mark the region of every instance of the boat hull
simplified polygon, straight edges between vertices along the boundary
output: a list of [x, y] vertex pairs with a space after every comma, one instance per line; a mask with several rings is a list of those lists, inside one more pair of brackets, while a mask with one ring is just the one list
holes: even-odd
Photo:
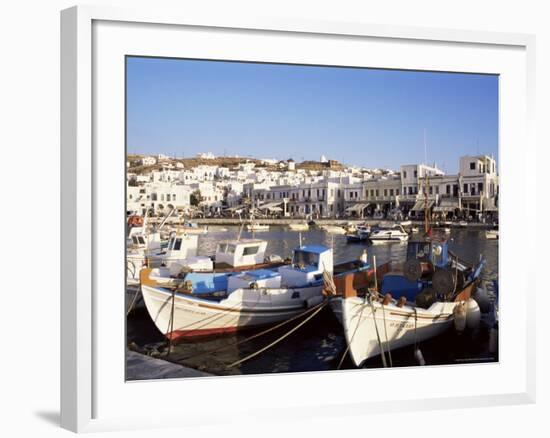
[[441, 334], [451, 327], [454, 321], [453, 310], [456, 304], [455, 302], [436, 302], [429, 309], [416, 308], [407, 306], [399, 307], [393, 304], [383, 306], [378, 302], [374, 302], [372, 308], [367, 301], [360, 297], [353, 297], [341, 300], [341, 317], [347, 342], [352, 359], [356, 366], [361, 367], [367, 359], [381, 354], [381, 348], [386, 351], [413, 345]]
[[[176, 340], [234, 332], [238, 330], [272, 324], [288, 319], [301, 313], [309, 307], [322, 301], [321, 286], [317, 286], [291, 289], [240, 289], [231, 293], [228, 298], [218, 301], [203, 299], [190, 295], [175, 293], [168, 289], [142, 285], [142, 292], [146, 307], [157, 328], [169, 339]], [[172, 323], [172, 305], [174, 309]]]

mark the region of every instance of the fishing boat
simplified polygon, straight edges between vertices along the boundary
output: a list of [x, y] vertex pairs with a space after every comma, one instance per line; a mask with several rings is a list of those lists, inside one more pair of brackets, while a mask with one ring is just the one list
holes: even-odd
[[326, 232], [332, 234], [344, 234], [346, 233], [346, 229], [344, 227], [336, 225], [321, 225], [320, 228], [321, 229]]
[[497, 229], [492, 229], [490, 230], [486, 230], [485, 233], [485, 238], [489, 240], [495, 240], [499, 239], [499, 230]]
[[374, 243], [397, 242], [405, 242], [409, 239], [409, 234], [405, 231], [401, 225], [395, 225], [390, 228], [381, 228], [372, 232], [368, 238]]
[[247, 224], [247, 230], [252, 232], [252, 231], [256, 232], [261, 231], [268, 231], [269, 229], [269, 225], [265, 224], [261, 224], [256, 222], [255, 223], [249, 224]]
[[162, 248], [160, 237], [160, 233], [156, 231], [145, 235], [141, 234], [134, 234], [130, 237], [134, 244], [127, 246], [126, 262], [127, 266], [127, 284], [135, 284], [139, 283], [139, 272], [144, 266], [155, 267], [163, 266], [172, 269], [181, 269], [184, 265], [187, 269], [194, 270], [213, 270], [213, 262], [209, 257], [201, 256], [197, 256], [198, 240], [198, 235], [190, 235], [180, 229], [171, 233], [166, 248]]
[[480, 281], [480, 276], [485, 262], [482, 258], [477, 265], [470, 265], [460, 260], [448, 250], [448, 242], [444, 241], [421, 240], [414, 242], [409, 242], [406, 261], [403, 266], [403, 272], [389, 272], [385, 274], [379, 287], [369, 288], [365, 282], [357, 281], [358, 273], [348, 273], [335, 283], [337, 297], [340, 301], [342, 322], [351, 357], [356, 366], [361, 367], [367, 359], [382, 354], [384, 362], [386, 353], [395, 349], [419, 343], [442, 333], [454, 325], [459, 331], [467, 327], [473, 328], [479, 321], [479, 306], [472, 298]]
[[309, 230], [309, 226], [308, 223], [304, 222], [302, 223], [290, 223], [288, 226], [289, 230], [294, 231], [307, 231]]
[[292, 263], [275, 269], [256, 269], [239, 272], [217, 273], [188, 273], [182, 278], [165, 277], [157, 269], [144, 269], [141, 273], [142, 292], [147, 309], [158, 330], [171, 340], [178, 340], [200, 336], [234, 332], [238, 330], [276, 323], [293, 317], [323, 301], [323, 272], [329, 272], [337, 278], [345, 273], [358, 271], [368, 268], [360, 259], [333, 267], [333, 258], [332, 249], [322, 246], [311, 245], [297, 247], [293, 253]]
[[354, 243], [359, 242], [368, 241], [369, 237], [371, 233], [371, 226], [365, 225], [358, 225], [354, 231], [346, 233], [347, 243]]
[[197, 224], [193, 222], [189, 222], [187, 221], [178, 227], [181, 231], [185, 232], [189, 235], [204, 235], [208, 233], [208, 228], [207, 226], [201, 227]]

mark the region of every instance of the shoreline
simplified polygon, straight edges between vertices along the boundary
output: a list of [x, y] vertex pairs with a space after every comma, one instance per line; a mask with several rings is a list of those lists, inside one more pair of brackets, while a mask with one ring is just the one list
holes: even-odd
[[[330, 225], [343, 226], [349, 224], [360, 224], [377, 225], [375, 224], [388, 225], [399, 224], [405, 221], [398, 221], [383, 219], [358, 219], [354, 218], [346, 219], [320, 218], [313, 221], [318, 225]], [[230, 218], [193, 218], [188, 220], [199, 225], [203, 225], [238, 226], [244, 224], [249, 224], [250, 220], [246, 219]], [[306, 219], [294, 218], [256, 218], [255, 221], [262, 224], [283, 226], [293, 224], [300, 224], [306, 222]], [[493, 228], [492, 224], [481, 223], [475, 222], [471, 222], [464, 226], [460, 226], [457, 222], [446, 226], [451, 228], [474, 229], [484, 229]], [[166, 224], [178, 224], [181, 219], [175, 217], [167, 219]], [[417, 226], [423, 226], [425, 221], [419, 220], [411, 220], [411, 224]], [[149, 222], [159, 222], [161, 218], [150, 218]]]

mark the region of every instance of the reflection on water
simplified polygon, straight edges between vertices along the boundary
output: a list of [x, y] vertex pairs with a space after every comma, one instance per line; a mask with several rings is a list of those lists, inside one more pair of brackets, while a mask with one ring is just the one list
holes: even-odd
[[[230, 336], [223, 336], [191, 342], [187, 341], [172, 347], [172, 352], [166, 359], [215, 374], [223, 375], [310, 371], [319, 371], [335, 369], [346, 347], [342, 328], [328, 308], [324, 308], [317, 316], [276, 346], [237, 367], [226, 369], [227, 365], [260, 349], [281, 336], [299, 321], [294, 322], [273, 332], [241, 344], [235, 344], [257, 332], [247, 332]], [[495, 361], [495, 357], [488, 352], [489, 330], [493, 323], [492, 314], [482, 315], [481, 327], [473, 333], [457, 334], [452, 330], [441, 336], [422, 343], [420, 347], [428, 365], [450, 364]], [[333, 248], [335, 263], [358, 258], [364, 249], [368, 250], [369, 261], [376, 255], [378, 265], [390, 260], [397, 264], [405, 259], [406, 244], [396, 243], [377, 245], [367, 245], [363, 243], [348, 244], [344, 235], [330, 235], [319, 229], [301, 233], [303, 244], [320, 244]], [[450, 247], [462, 259], [473, 262], [478, 260], [481, 253], [487, 261], [483, 276], [487, 281], [498, 277], [498, 240], [486, 240], [483, 231], [458, 229], [452, 229]], [[135, 311], [128, 319], [128, 343], [133, 342], [144, 350], [162, 350], [165, 341], [150, 319], [146, 311]], [[290, 231], [282, 227], [272, 226], [270, 231], [253, 233], [242, 231], [241, 238], [261, 238], [269, 241], [267, 253], [288, 257], [299, 242], [299, 233]], [[208, 235], [200, 236], [199, 255], [212, 255], [219, 240], [235, 238], [239, 232], [239, 227], [226, 227], [226, 231], [217, 231], [216, 227], [210, 226]], [[409, 366], [416, 365], [412, 346], [392, 351], [393, 366]], [[382, 367], [381, 358], [373, 358], [366, 362], [366, 367]], [[347, 357], [341, 368], [352, 368], [353, 364]]]

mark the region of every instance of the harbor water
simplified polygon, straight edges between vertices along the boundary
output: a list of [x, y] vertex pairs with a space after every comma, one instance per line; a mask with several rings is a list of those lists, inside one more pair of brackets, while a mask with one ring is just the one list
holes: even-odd
[[[278, 344], [250, 360], [231, 368], [227, 366], [261, 349], [286, 333], [300, 321], [295, 322], [267, 334], [243, 343], [238, 343], [259, 331], [248, 331], [235, 334], [184, 342], [172, 346], [169, 355], [165, 339], [157, 329], [144, 308], [134, 310], [127, 316], [127, 342], [131, 349], [210, 374], [221, 375], [322, 371], [336, 369], [347, 348], [342, 328], [327, 305], [320, 313]], [[395, 264], [401, 264], [405, 259], [407, 245], [402, 243], [389, 243], [373, 245], [364, 243], [348, 243], [344, 235], [330, 234], [318, 229], [300, 233], [291, 231], [282, 226], [271, 226], [269, 231], [252, 233], [241, 230], [241, 238], [257, 237], [268, 241], [267, 253], [289, 258], [301, 238], [302, 244], [321, 244], [333, 248], [335, 263], [356, 259], [367, 249], [370, 263], [375, 255], [378, 265], [390, 260]], [[419, 345], [427, 365], [463, 364], [498, 361], [498, 354], [489, 353], [489, 333], [494, 322], [492, 313], [483, 314], [479, 328], [472, 332], [456, 333], [453, 329], [440, 336], [424, 342]], [[482, 277], [490, 293], [492, 281], [498, 278], [498, 240], [486, 240], [484, 230], [453, 228], [450, 234], [440, 236], [450, 239], [449, 248], [462, 259], [472, 262], [478, 261], [481, 255], [487, 260]], [[210, 255], [214, 253], [217, 243], [222, 240], [236, 238], [240, 230], [234, 226], [210, 226], [208, 234], [199, 237], [199, 255]], [[417, 366], [413, 346], [391, 351], [393, 366]], [[374, 368], [383, 366], [379, 356], [365, 362], [365, 367]], [[348, 355], [342, 362], [340, 369], [355, 368]]]

